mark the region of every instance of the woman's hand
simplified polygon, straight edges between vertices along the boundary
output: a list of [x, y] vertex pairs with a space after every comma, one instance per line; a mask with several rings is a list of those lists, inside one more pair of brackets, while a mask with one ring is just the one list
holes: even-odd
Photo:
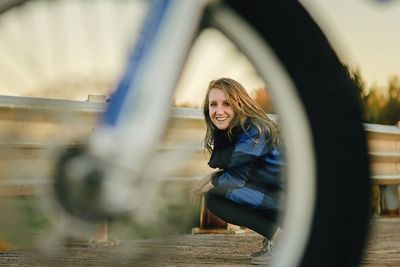
[[189, 193], [190, 197], [191, 200], [194, 201], [200, 199], [200, 197], [206, 193], [211, 189], [215, 187], [214, 186], [211, 182], [212, 178], [219, 172], [211, 172], [201, 179], [200, 179]]
[[215, 187], [212, 183], [211, 181], [205, 185], [200, 191], [201, 195], [203, 195], [213, 188]]

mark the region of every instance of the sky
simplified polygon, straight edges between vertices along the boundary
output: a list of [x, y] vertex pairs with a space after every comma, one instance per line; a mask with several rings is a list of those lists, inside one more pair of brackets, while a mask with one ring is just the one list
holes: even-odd
[[239, 52], [235, 46], [224, 36], [219, 32], [212, 29], [208, 29], [202, 33], [199, 37], [190, 53], [181, 78], [178, 84], [176, 92], [176, 104], [181, 105], [188, 105], [200, 107], [207, 88], [210, 81], [216, 79], [223, 77], [229, 77], [239, 81], [248, 90], [256, 89], [264, 87], [264, 81], [258, 75], [254, 67], [243, 54]]
[[302, 0], [301, 2], [318, 22], [333, 45], [342, 61], [359, 68], [365, 81], [369, 85], [375, 84], [379, 86], [386, 85], [388, 79], [394, 75], [400, 75], [400, 1], [356, 0], [330, 0], [326, 1], [312, 0]]
[[[0, 16], [0, 95], [32, 96], [80, 100], [85, 100], [88, 94], [107, 94], [115, 85], [123, 70], [129, 45], [136, 37], [147, 6], [145, 0], [123, 1], [99, 1], [59, 0], [57, 1], [34, 1], [24, 9], [12, 11]], [[384, 86], [391, 75], [400, 75], [400, 1], [383, 1], [387, 4], [379, 4], [373, 0], [300, 0], [316, 20], [325, 33], [343, 62], [360, 70], [363, 78], [369, 86], [373, 85]], [[264, 86], [264, 82], [260, 79], [251, 63], [219, 32], [210, 29], [203, 32], [194, 44], [187, 61], [175, 94], [175, 104], [200, 106], [209, 81], [224, 76], [236, 79], [251, 91]]]
[[[385, 4], [379, 4], [379, 1], [367, 0], [302, 0], [301, 2], [320, 26], [328, 38], [342, 62], [360, 71], [367, 87], [374, 85], [384, 87], [387, 83], [388, 79], [394, 75], [400, 75], [400, 1], [389, 1]], [[178, 87], [179, 92], [178, 103], [190, 102], [194, 104], [199, 103], [196, 99], [202, 99], [204, 89], [194, 88], [194, 84], [203, 84], [203, 88], [206, 88], [209, 80], [220, 76], [227, 75], [237, 79], [242, 82], [244, 86], [250, 90], [265, 86], [263, 82], [251, 68], [251, 63], [241, 57], [234, 54], [232, 44], [214, 32], [203, 37], [193, 53], [190, 63], [190, 69], [193, 70]], [[186, 90], [191, 87], [194, 90]]]

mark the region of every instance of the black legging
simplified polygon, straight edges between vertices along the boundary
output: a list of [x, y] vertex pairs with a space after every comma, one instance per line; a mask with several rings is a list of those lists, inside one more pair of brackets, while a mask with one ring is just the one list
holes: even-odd
[[260, 210], [236, 203], [226, 198], [225, 195], [227, 188], [218, 186], [205, 193], [205, 198], [208, 209], [214, 214], [226, 222], [245, 227], [253, 230], [270, 240], [272, 238], [278, 227], [277, 220], [277, 213], [272, 210]]

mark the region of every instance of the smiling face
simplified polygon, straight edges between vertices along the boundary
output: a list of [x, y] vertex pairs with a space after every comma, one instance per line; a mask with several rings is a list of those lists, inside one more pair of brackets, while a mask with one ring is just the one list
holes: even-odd
[[227, 99], [225, 94], [222, 90], [215, 88], [210, 90], [208, 101], [209, 103], [209, 116], [213, 124], [220, 130], [224, 130], [228, 128], [235, 115], [234, 111], [231, 106]]

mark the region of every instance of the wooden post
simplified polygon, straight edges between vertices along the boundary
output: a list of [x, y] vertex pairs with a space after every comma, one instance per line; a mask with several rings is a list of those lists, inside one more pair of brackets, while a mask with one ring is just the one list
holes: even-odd
[[400, 185], [397, 185], [397, 196], [398, 200], [399, 212], [399, 216], [400, 214]]
[[119, 242], [116, 240], [110, 240], [108, 237], [108, 224], [106, 220], [105, 220], [98, 223], [95, 230], [94, 231], [90, 240], [90, 246], [95, 247], [105, 247], [119, 245]]
[[205, 203], [204, 197], [202, 197], [200, 207], [200, 228], [192, 228], [192, 234], [238, 234], [245, 233], [246, 230], [240, 227], [226, 222], [221, 219], [210, 212]]
[[[92, 235], [90, 242], [92, 246], [111, 246], [116, 245], [120, 242], [113, 240], [109, 240], [108, 237], [108, 223], [106, 220], [102, 220], [104, 221], [99, 222], [97, 226]], [[105, 103], [107, 99], [106, 95], [88, 95], [88, 97], [87, 101], [90, 102], [96, 102]]]
[[92, 240], [95, 242], [106, 242], [108, 239], [108, 224], [106, 220], [103, 221], [99, 223], [98, 224], [95, 230], [92, 235]]
[[378, 184], [374, 184], [372, 185], [371, 194], [371, 214], [373, 217], [377, 217], [381, 215], [381, 204], [382, 200], [381, 199], [381, 194], [380, 185]]
[[205, 201], [204, 197], [202, 197], [201, 202], [201, 208], [200, 213], [201, 211], [200, 218], [200, 229], [217, 229], [215, 230], [222, 229], [227, 229], [227, 223], [221, 219], [210, 212], [205, 203]]

